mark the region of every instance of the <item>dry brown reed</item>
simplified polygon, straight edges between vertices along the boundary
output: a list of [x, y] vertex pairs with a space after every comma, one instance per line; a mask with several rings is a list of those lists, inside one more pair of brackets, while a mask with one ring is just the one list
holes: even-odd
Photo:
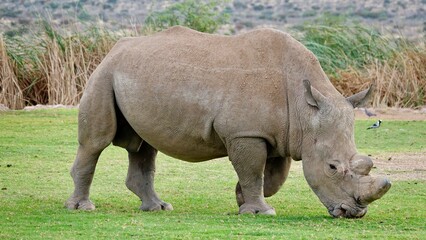
[[8, 46], [1, 37], [0, 46], [1, 55], [0, 72], [0, 77], [1, 81], [0, 88], [0, 102], [12, 109], [22, 109], [25, 105], [46, 104], [53, 104], [74, 105], [78, 104], [90, 75], [115, 43], [120, 36], [119, 34], [112, 34], [103, 29], [99, 28], [83, 33], [64, 36], [55, 31], [51, 25], [47, 25], [43, 33], [39, 36], [35, 36], [31, 40], [25, 39], [15, 39]]
[[56, 37], [48, 39], [46, 39], [46, 52], [41, 56], [41, 60], [39, 64], [42, 70], [43, 78], [45, 79], [47, 87], [47, 104], [55, 104], [74, 105], [78, 104], [82, 94], [90, 75], [115, 43], [116, 39], [101, 32], [99, 36], [85, 36], [77, 35], [66, 38], [63, 38], [62, 45], [59, 44]]
[[24, 107], [25, 103], [23, 94], [22, 90], [19, 85], [17, 76], [14, 71], [16, 68], [13, 61], [10, 61], [5, 44], [3, 37], [0, 34], [0, 81], [1, 79], [0, 88], [0, 103], [1, 103], [13, 109], [19, 109]]
[[372, 82], [375, 87], [375, 93], [372, 99], [372, 107], [407, 107], [411, 108], [422, 107], [426, 102], [426, 49], [407, 49], [384, 62], [376, 61], [362, 69], [357, 70], [352, 68], [339, 72], [340, 78], [331, 78], [332, 82], [340, 92], [347, 96], [367, 88]]
[[[12, 109], [20, 109], [27, 105], [44, 104], [55, 104], [74, 105], [78, 104], [87, 83], [90, 75], [119, 38], [123, 36], [136, 36], [138, 32], [118, 33], [112, 33], [99, 27], [83, 32], [68, 34], [59, 34], [48, 22], [41, 34], [29, 39], [6, 41], [0, 36], [0, 102]], [[345, 95], [350, 95], [366, 88], [372, 83], [377, 87], [372, 102], [373, 107], [391, 106], [400, 107], [417, 107], [425, 105], [426, 101], [426, 47], [420, 48], [406, 48], [387, 60], [376, 60], [362, 67], [349, 66], [344, 70], [337, 70], [337, 74], [333, 74], [330, 79], [339, 91]]]

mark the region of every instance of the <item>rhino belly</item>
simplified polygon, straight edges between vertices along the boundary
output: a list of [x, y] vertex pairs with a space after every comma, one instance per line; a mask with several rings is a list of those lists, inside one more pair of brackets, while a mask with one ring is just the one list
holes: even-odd
[[170, 86], [170, 82], [166, 84], [161, 84], [161, 81], [151, 81], [148, 79], [133, 79], [130, 77], [126, 76], [117, 78], [114, 83], [114, 91], [116, 98], [116, 102], [126, 119], [139, 136], [155, 148], [166, 154], [179, 159], [192, 162], [203, 161], [215, 158], [226, 156], [227, 152], [225, 147], [221, 139], [215, 131], [213, 127], [217, 111], [215, 100], [210, 95], [208, 89], [180, 85]]

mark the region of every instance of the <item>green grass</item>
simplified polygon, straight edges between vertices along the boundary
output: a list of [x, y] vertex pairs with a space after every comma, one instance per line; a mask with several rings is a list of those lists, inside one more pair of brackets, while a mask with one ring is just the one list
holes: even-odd
[[[64, 209], [63, 204], [73, 189], [69, 169], [73, 162], [77, 144], [77, 110], [69, 110], [49, 110], [0, 112], [0, 190], [0, 223], [0, 239], [129, 239], [133, 238], [156, 239], [318, 239], [422, 239], [426, 234], [425, 226], [426, 206], [426, 180], [394, 181], [391, 190], [381, 199], [370, 205], [368, 214], [362, 219], [332, 219], [304, 180], [299, 162], [294, 162], [288, 179], [279, 193], [267, 200], [277, 211], [276, 217], [239, 215], [234, 195], [234, 188], [237, 178], [227, 158], [195, 164], [178, 161], [161, 154], [158, 158], [156, 185], [157, 191], [164, 200], [173, 204], [175, 211], [148, 213], [138, 211], [140, 201], [124, 185], [127, 168], [126, 151], [116, 147], [107, 148], [99, 161], [90, 195], [98, 208], [93, 212], [71, 211]], [[382, 127], [373, 131], [364, 130], [372, 121], [356, 121], [357, 144], [360, 151], [366, 153], [399, 152], [426, 152], [426, 122], [385, 121]]]
[[383, 121], [379, 129], [375, 129], [365, 130], [374, 123], [378, 119], [373, 119], [371, 120], [360, 120], [356, 121], [356, 130], [355, 134], [356, 138], [356, 142], [358, 150], [366, 154], [378, 154], [388, 152], [426, 152], [426, 121]]

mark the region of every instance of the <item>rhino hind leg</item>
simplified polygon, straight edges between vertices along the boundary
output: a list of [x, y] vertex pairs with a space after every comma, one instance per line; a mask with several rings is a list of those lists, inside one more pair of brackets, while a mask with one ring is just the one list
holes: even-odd
[[65, 207], [69, 209], [94, 210], [95, 206], [89, 199], [89, 192], [90, 186], [92, 182], [97, 161], [101, 151], [97, 152], [92, 152], [85, 147], [80, 145], [77, 154], [76, 160], [75, 160], [71, 170], [71, 175], [74, 181], [75, 188], [73, 193], [65, 203]]
[[[266, 163], [264, 173], [264, 186], [263, 184], [264, 192], [264, 196], [269, 197], [277, 193], [287, 178], [289, 171], [291, 163], [291, 158], [289, 157], [284, 158], [280, 157], [274, 158], [269, 158]], [[243, 194], [242, 192], [240, 183], [238, 182], [236, 186], [236, 196], [238, 207], [245, 203]]]
[[277, 193], [282, 186], [286, 180], [288, 175], [291, 164], [292, 158], [288, 157], [283, 158], [281, 157], [274, 158], [268, 159], [265, 169], [264, 173], [265, 177], [264, 184], [264, 196], [269, 197]]
[[265, 167], [267, 155], [266, 144], [264, 140], [259, 138], [238, 138], [231, 141], [228, 147], [228, 154], [230, 159], [239, 178], [239, 184], [243, 198], [244, 199], [240, 206], [239, 211], [240, 214], [247, 213], [258, 214], [275, 215], [275, 210], [265, 202], [263, 191], [263, 172]]
[[128, 172], [126, 180], [126, 185], [128, 188], [130, 190], [140, 198], [142, 202], [140, 209], [144, 211], [172, 210], [173, 210], [172, 205], [161, 200], [158, 196], [154, 189], [155, 161], [157, 150], [151, 146], [147, 142], [143, 142], [138, 152], [128, 151], [129, 159], [129, 163]]
[[98, 102], [91, 101], [91, 98], [83, 98], [79, 107], [78, 124], [78, 137], [79, 145], [76, 157], [70, 172], [74, 182], [74, 191], [65, 203], [65, 206], [69, 209], [94, 210], [95, 206], [89, 199], [89, 193], [95, 170], [98, 159], [101, 153], [112, 141], [114, 137], [116, 129], [116, 121], [113, 97], [105, 94], [105, 98]]

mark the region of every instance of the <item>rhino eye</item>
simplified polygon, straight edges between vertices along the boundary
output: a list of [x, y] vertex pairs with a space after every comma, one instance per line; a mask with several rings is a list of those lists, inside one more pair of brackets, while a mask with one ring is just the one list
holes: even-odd
[[335, 170], [337, 169], [335, 165], [331, 164], [329, 164], [330, 169]]

